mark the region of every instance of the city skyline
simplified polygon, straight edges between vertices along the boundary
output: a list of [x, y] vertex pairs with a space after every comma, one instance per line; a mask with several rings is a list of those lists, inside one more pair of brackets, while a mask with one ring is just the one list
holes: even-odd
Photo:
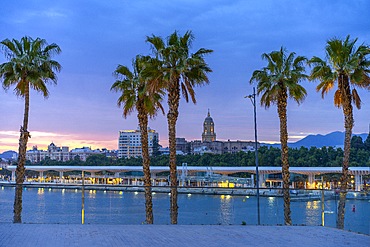
[[[109, 91], [115, 79], [112, 74], [118, 64], [130, 67], [132, 59], [138, 54], [150, 55], [150, 45], [145, 43], [145, 37], [153, 34], [166, 37], [176, 30], [181, 34], [191, 29], [195, 36], [192, 53], [201, 47], [215, 50], [205, 58], [214, 72], [209, 74], [210, 85], [195, 88], [197, 104], [187, 103], [181, 98], [177, 128], [177, 137], [184, 137], [189, 140], [201, 139], [203, 121], [209, 108], [214, 121], [217, 140], [254, 140], [253, 105], [244, 96], [251, 94], [254, 86], [249, 83], [252, 72], [265, 66], [266, 62], [261, 59], [261, 54], [277, 50], [283, 45], [287, 50], [309, 58], [315, 55], [323, 58], [326, 40], [335, 37], [344, 38], [348, 35], [359, 40], [356, 45], [369, 44], [370, 36], [368, 29], [370, 22], [367, 12], [370, 7], [370, 1], [327, 1], [323, 2], [311, 1], [298, 2], [294, 1], [235, 1], [231, 3], [227, 1], [196, 1], [162, 1], [158, 3], [147, 1], [124, 2], [120, 1], [101, 2], [97, 1], [65, 1], [58, 3], [47, 1], [22, 1], [3, 3], [0, 21], [0, 39], [13, 38], [19, 39], [25, 35], [44, 38], [49, 43], [57, 43], [62, 49], [61, 55], [54, 57], [63, 67], [58, 76], [58, 86], [49, 85], [50, 97], [46, 100], [39, 94], [31, 92], [29, 130], [31, 134], [28, 149], [35, 145], [43, 148], [53, 142], [61, 146], [117, 149], [119, 130], [137, 128], [136, 111], [124, 120], [121, 110], [115, 105], [119, 94]], [[293, 101], [288, 101], [288, 125], [289, 141], [294, 142], [310, 134], [325, 134], [335, 131], [344, 131], [343, 110], [334, 107], [332, 91], [324, 99], [314, 90], [318, 82], [302, 82], [308, 93], [306, 100], [299, 106]], [[6, 92], [0, 89], [0, 153], [7, 150], [18, 151], [19, 128], [22, 123], [24, 102], [21, 98], [17, 98], [11, 89]], [[275, 105], [266, 110], [258, 104], [257, 111], [258, 142], [279, 142], [279, 121]], [[368, 133], [370, 118], [370, 102], [369, 91], [359, 90], [363, 105], [361, 110], [354, 109], [354, 133]], [[161, 145], [167, 146], [167, 121], [165, 116], [159, 115], [149, 122], [149, 126], [158, 132]], [[0, 54], [0, 63], [6, 62], [4, 55]], [[167, 110], [167, 103], [165, 99], [162, 103]]]

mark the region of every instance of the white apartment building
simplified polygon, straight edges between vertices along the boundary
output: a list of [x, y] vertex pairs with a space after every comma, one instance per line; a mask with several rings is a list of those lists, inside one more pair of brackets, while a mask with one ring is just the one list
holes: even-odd
[[[120, 132], [119, 130], [118, 152], [118, 158], [122, 158], [122, 157], [126, 158], [135, 157], [141, 157], [142, 155], [141, 138], [141, 134], [140, 130], [121, 130]], [[149, 128], [148, 129], [148, 140], [149, 154], [151, 155], [153, 151], [153, 141], [155, 137], [159, 142], [159, 137], [158, 133], [153, 130]]]

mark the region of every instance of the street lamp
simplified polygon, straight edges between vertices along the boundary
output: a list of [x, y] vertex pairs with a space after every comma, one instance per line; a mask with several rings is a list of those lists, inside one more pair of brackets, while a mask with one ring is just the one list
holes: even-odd
[[256, 178], [257, 202], [257, 220], [259, 226], [260, 224], [260, 209], [259, 190], [259, 178], [258, 159], [258, 154], [257, 135], [257, 130], [256, 111], [256, 98], [255, 87], [253, 87], [253, 94], [244, 97], [250, 99], [254, 107], [254, 121], [255, 139], [255, 156], [256, 174]]

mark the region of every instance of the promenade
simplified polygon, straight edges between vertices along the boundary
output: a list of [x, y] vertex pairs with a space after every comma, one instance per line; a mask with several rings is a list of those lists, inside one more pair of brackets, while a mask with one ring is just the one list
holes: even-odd
[[267, 246], [276, 247], [296, 246], [315, 247], [341, 247], [343, 246], [370, 247], [370, 236], [331, 228], [315, 226], [234, 226], [208, 225], [87, 225], [65, 224], [22, 224], [0, 223], [0, 247], [15, 247], [51, 246], [55, 247], [64, 246], [68, 247], [79, 246], [134, 246], [138, 247], [143, 246], [174, 246], [178, 247], [185, 246], [250, 246], [263, 247]]

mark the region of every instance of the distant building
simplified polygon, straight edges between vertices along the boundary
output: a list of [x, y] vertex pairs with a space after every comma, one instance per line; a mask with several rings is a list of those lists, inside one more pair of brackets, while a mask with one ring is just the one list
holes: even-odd
[[191, 149], [190, 142], [187, 142], [185, 138], [176, 138], [176, 149], [177, 151], [181, 151], [184, 154], [189, 154], [191, 153]]
[[71, 150], [70, 155], [71, 159], [75, 159], [77, 156], [82, 161], [86, 161], [87, 158], [92, 155], [97, 154], [101, 154], [105, 153], [99, 150], [100, 149], [93, 150], [89, 147], [84, 147], [80, 148], [76, 148]]
[[70, 160], [71, 156], [70, 157], [69, 147], [64, 146], [60, 148], [61, 147], [57, 147], [54, 143], [51, 143], [48, 147], [47, 154], [50, 159], [55, 160], [62, 161], [66, 161]]
[[47, 151], [38, 149], [37, 146], [33, 146], [32, 150], [28, 150], [26, 153], [26, 159], [31, 161], [31, 163], [34, 163], [39, 162], [46, 159], [46, 157], [50, 158], [52, 160], [62, 161], [66, 161], [70, 160], [69, 147], [61, 147], [63, 148], [58, 147], [52, 142], [48, 147]]
[[0, 171], [2, 168], [6, 169], [9, 163], [6, 159], [0, 158]]
[[207, 152], [205, 153], [223, 154], [224, 153], [223, 142], [221, 141], [203, 142], [200, 141], [200, 140], [190, 141], [191, 151], [192, 149], [191, 153], [194, 154], [202, 154], [202, 150], [205, 151]]
[[[160, 149], [159, 147], [159, 153], [162, 155], [169, 155], [170, 153], [169, 147], [164, 147], [166, 148], [161, 147]], [[180, 150], [176, 150], [176, 155], [185, 155], [185, 154], [184, 152]]]
[[[118, 151], [118, 158], [142, 157], [141, 133], [141, 131], [139, 130], [121, 130], [120, 132], [119, 130]], [[153, 152], [153, 142], [155, 136], [158, 141], [159, 137], [158, 133], [153, 130], [149, 128], [148, 129], [148, 142], [149, 154], [151, 155]]]
[[48, 150], [38, 150], [37, 146], [33, 146], [32, 150], [28, 150], [26, 153], [26, 159], [32, 163], [36, 163], [46, 159], [46, 158], [63, 162], [75, 159], [77, 155], [81, 161], [86, 161], [87, 157], [88, 157], [94, 154], [110, 154], [110, 152], [105, 149], [102, 151], [98, 149], [92, 150], [90, 147], [76, 148], [69, 151], [69, 147], [65, 146], [61, 147], [56, 146], [53, 142], [48, 146]]
[[208, 113], [207, 116], [204, 121], [203, 125], [202, 142], [211, 142], [216, 141], [216, 134], [214, 131], [214, 124], [213, 120], [210, 115], [210, 111], [208, 109]]
[[[254, 151], [255, 147], [255, 142], [251, 141], [243, 141], [239, 140], [233, 141], [220, 141], [216, 140], [215, 125], [210, 113], [209, 109], [207, 115], [203, 123], [202, 141], [196, 140], [188, 142], [185, 138], [176, 138], [176, 149], [186, 154], [198, 154], [211, 153], [215, 154], [236, 153], [241, 151], [243, 152]], [[258, 142], [257, 147], [261, 146]]]

